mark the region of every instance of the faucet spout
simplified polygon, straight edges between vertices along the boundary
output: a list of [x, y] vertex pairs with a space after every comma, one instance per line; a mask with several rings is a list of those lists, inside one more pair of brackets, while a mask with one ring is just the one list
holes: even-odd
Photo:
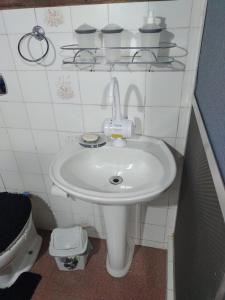
[[120, 100], [119, 85], [118, 81], [116, 77], [113, 77], [110, 83], [108, 97], [110, 101], [111, 104], [112, 102], [112, 118], [107, 119], [104, 121], [103, 128], [104, 132], [106, 136], [110, 136], [112, 141], [113, 146], [120, 147], [124, 147], [126, 144], [126, 139], [132, 136], [134, 131], [135, 125], [133, 121], [132, 120], [124, 119], [122, 117], [120, 104]]
[[116, 77], [113, 77], [110, 84], [109, 91], [109, 97], [110, 101], [112, 104], [112, 119], [114, 120], [121, 121], [122, 119], [120, 103], [120, 98], [119, 85], [118, 81]]

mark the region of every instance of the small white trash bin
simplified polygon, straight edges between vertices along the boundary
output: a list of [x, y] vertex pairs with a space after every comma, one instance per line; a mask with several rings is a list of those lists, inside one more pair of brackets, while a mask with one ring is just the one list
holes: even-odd
[[92, 248], [91, 244], [88, 240], [88, 236], [86, 230], [78, 226], [71, 228], [60, 228], [54, 229], [51, 235], [49, 250], [50, 255], [54, 257], [57, 264], [59, 270], [68, 271], [80, 270], [84, 269], [86, 264], [87, 258]]

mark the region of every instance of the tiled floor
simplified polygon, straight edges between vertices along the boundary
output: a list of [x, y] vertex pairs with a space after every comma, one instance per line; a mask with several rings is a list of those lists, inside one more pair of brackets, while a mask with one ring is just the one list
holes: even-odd
[[54, 259], [49, 256], [48, 251], [49, 233], [45, 232], [40, 232], [44, 239], [40, 255], [36, 263], [33, 267], [32, 271], [42, 275], [42, 279], [31, 300], [165, 300], [166, 290], [166, 251], [140, 246], [136, 246], [135, 253], [131, 268], [127, 276], [123, 278], [117, 279], [112, 277], [107, 273], [105, 268], [106, 248], [105, 241], [98, 239], [91, 239], [94, 249], [85, 270], [70, 272], [59, 271], [56, 266]]

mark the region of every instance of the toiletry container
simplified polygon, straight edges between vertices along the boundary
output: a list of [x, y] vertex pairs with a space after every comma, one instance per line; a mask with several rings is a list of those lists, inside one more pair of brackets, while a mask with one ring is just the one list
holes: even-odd
[[159, 49], [154, 47], [159, 47], [160, 35], [162, 28], [158, 25], [156, 24], [155, 19], [155, 18], [152, 11], [150, 11], [147, 20], [146, 24], [143, 25], [139, 30], [141, 34], [141, 46], [144, 48], [148, 47], [152, 47], [154, 48], [148, 49], [142, 49], [141, 57], [143, 61], [150, 62], [156, 61], [157, 59]]
[[94, 57], [94, 51], [89, 48], [95, 48], [96, 46], [96, 33], [97, 29], [85, 23], [80, 26], [75, 30], [78, 42], [79, 47], [82, 48], [87, 49], [82, 51], [81, 50], [80, 56], [81, 60], [88, 61], [92, 61]]
[[103, 39], [105, 50], [105, 54], [107, 61], [112, 62], [120, 60], [120, 49], [111, 49], [109, 48], [117, 47], [121, 47], [121, 34], [123, 30], [119, 25], [113, 24], [109, 24], [106, 26], [101, 30], [103, 34]]

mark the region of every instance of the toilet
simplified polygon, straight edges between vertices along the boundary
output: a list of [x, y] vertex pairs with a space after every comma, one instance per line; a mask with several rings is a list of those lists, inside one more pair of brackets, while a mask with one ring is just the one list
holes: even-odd
[[30, 270], [38, 255], [42, 242], [42, 238], [37, 233], [32, 220], [31, 202], [28, 196], [20, 194], [14, 194], [4, 192], [6, 193], [0, 193], [0, 288], [5, 288], [11, 286], [16, 280], [20, 274], [29, 270]]

